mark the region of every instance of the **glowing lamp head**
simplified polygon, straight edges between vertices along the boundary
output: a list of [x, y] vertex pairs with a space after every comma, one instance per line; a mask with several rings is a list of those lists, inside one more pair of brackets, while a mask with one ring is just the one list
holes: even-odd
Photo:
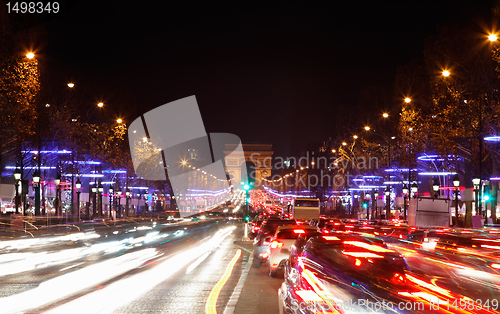
[[387, 113], [383, 113], [383, 117], [386, 118], [390, 117], [389, 116]]
[[35, 56], [33, 52], [30, 52], [26, 54], [26, 57], [29, 59], [33, 59], [34, 57]]
[[407, 97], [406, 97], [404, 101], [406, 102], [404, 103], [410, 103], [411, 101], [411, 99]]
[[69, 83], [66, 85], [70, 88], [72, 88], [76, 85], [73, 83]]
[[14, 172], [14, 177], [16, 181], [19, 181], [21, 178], [21, 172], [19, 168], [16, 168]]
[[119, 118], [115, 121], [120, 124], [121, 123], [124, 121], [120, 118]]
[[497, 41], [498, 37], [494, 34], [490, 34], [488, 37], [488, 39], [492, 42]]
[[82, 183], [81, 182], [79, 177], [76, 182], [75, 186], [77, 190], [80, 190], [81, 188]]
[[460, 183], [460, 181], [458, 175], [459, 174], [456, 174], [453, 179], [453, 183], [454, 187], [459, 187]]
[[442, 74], [445, 78], [446, 77], [450, 76], [450, 72], [446, 70], [444, 70], [443, 72], [442, 70]]
[[96, 105], [100, 108], [101, 108], [105, 105], [101, 102]]
[[407, 194], [408, 192], [408, 188], [406, 184], [405, 184], [402, 189], [403, 194]]
[[365, 126], [364, 128], [367, 132], [368, 130], [369, 132], [370, 128], [369, 126]]

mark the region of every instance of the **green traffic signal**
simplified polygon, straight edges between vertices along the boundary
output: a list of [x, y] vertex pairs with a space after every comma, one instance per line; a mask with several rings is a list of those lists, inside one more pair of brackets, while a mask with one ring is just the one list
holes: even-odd
[[365, 209], [368, 208], [368, 204], [366, 203], [367, 202], [363, 203], [363, 206]]
[[250, 188], [251, 187], [247, 184], [245, 184], [243, 188], [244, 188], [244, 190], [248, 191]]
[[250, 218], [249, 216], [245, 216], [245, 222], [249, 222]]

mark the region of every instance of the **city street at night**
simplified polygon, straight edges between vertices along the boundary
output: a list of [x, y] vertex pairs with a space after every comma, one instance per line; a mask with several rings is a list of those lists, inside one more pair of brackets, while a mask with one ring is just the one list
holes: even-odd
[[40, 313], [125, 314], [133, 313], [275, 314], [436, 313], [479, 314], [500, 313], [500, 0], [373, 1], [341, 2], [137, 2], [64, 0], [60, 1], [16, 2], [0, 0], [0, 314]]

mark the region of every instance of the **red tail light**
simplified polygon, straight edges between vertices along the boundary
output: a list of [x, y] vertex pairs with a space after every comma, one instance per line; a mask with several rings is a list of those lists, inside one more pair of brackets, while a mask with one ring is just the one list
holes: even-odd
[[329, 232], [326, 228], [325, 230], [324, 228], [323, 233], [329, 233]]
[[296, 229], [295, 228], [294, 233], [303, 234], [305, 233], [305, 231], [301, 229]]
[[275, 240], [276, 241], [272, 241], [270, 244], [270, 246], [272, 249], [276, 249], [275, 248], [283, 246], [283, 243]]
[[324, 239], [330, 241], [340, 241], [340, 239], [338, 237], [334, 236], [323, 236]]
[[337, 222], [333, 224], [336, 226], [338, 226], [342, 224]]

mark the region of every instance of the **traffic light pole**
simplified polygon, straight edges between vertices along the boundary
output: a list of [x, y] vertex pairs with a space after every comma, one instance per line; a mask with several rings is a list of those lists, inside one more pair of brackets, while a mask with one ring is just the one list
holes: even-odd
[[249, 213], [248, 194], [249, 186], [247, 183], [244, 187], [245, 193], [245, 197], [246, 203], [244, 216], [245, 226], [245, 231], [244, 236], [242, 240], [245, 241], [250, 241], [249, 237], [248, 236], [248, 231]]

